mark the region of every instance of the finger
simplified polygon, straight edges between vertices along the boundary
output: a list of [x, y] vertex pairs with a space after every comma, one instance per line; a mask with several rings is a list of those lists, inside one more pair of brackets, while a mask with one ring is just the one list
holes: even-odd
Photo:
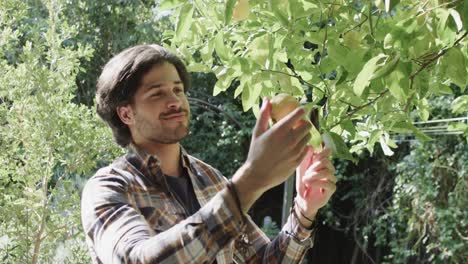
[[296, 123], [303, 118], [305, 113], [305, 109], [303, 107], [299, 107], [287, 115], [278, 122], [276, 124], [279, 130], [289, 131], [292, 127], [293, 128]]
[[311, 174], [307, 174], [302, 178], [302, 182], [305, 184], [307, 184], [314, 181], [319, 180], [323, 181], [324, 180], [332, 182], [336, 184], [337, 180], [336, 176], [328, 171], [329, 170], [322, 170], [324, 171], [309, 173]]
[[[309, 136], [309, 140], [310, 138], [310, 130], [312, 126], [313, 125], [309, 122], [304, 122], [306, 123], [303, 123], [295, 129], [291, 129], [293, 130], [291, 131], [289, 137], [293, 146], [300, 142], [305, 136]], [[306, 144], [308, 143], [307, 141]]]
[[320, 189], [322, 188], [330, 194], [333, 194], [336, 190], [336, 185], [333, 183], [329, 181], [313, 181], [307, 185], [307, 187], [309, 190]]
[[297, 144], [295, 144], [292, 150], [292, 156], [291, 156], [296, 162], [298, 166], [307, 153], [308, 147], [307, 149], [307, 144], [309, 141], [311, 136], [310, 134], [306, 134]]
[[313, 152], [313, 151], [312, 147], [308, 146], [304, 147], [304, 152], [300, 154], [299, 160], [300, 160], [296, 170], [296, 189], [299, 194], [303, 193], [305, 187], [302, 183], [302, 178], [305, 174], [305, 172], [310, 163]]
[[322, 159], [326, 157], [330, 157], [332, 152], [332, 149], [327, 147], [326, 147], [322, 149], [317, 151], [314, 151], [314, 155], [317, 156], [314, 158], [318, 159]]
[[306, 158], [309, 152], [309, 150], [308, 146], [305, 146], [299, 156], [296, 162], [299, 164], [303, 162]]
[[313, 149], [311, 146], [307, 146], [306, 149], [307, 149], [306, 156], [305, 156], [300, 164], [297, 169], [297, 174], [301, 176], [303, 176], [305, 173], [308, 167], [312, 164], [313, 158]]
[[301, 171], [300, 167], [309, 154], [310, 153], [310, 149], [309, 147], [305, 147], [303, 151], [296, 162], [297, 164], [301, 163], [300, 164], [297, 168], [296, 173], [296, 189], [299, 194], [303, 193], [305, 187], [303, 183], [302, 182], [302, 178], [304, 175], [302, 172], [306, 171], [304, 170]]
[[314, 158], [314, 161], [309, 167], [305, 173], [306, 175], [315, 171], [316, 172], [324, 170], [326, 170], [331, 171], [329, 172], [333, 174], [336, 172], [335, 168], [332, 163], [329, 159], [315, 160]]
[[271, 104], [268, 98], [266, 96], [263, 100], [262, 105], [260, 111], [259, 117], [254, 128], [253, 133], [253, 138], [258, 137], [264, 133], [268, 128], [268, 124], [271, 114]]

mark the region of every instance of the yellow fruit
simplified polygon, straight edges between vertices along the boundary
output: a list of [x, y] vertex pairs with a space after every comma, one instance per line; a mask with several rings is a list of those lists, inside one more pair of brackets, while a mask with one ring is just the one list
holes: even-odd
[[275, 96], [270, 100], [270, 102], [272, 107], [271, 110], [271, 117], [273, 121], [275, 123], [291, 112], [295, 109], [300, 106], [300, 103], [293, 97], [287, 94], [279, 94]]
[[232, 15], [233, 20], [237, 21], [241, 21], [247, 19], [248, 15], [249, 17], [250, 9], [248, 0], [238, 0], [234, 8], [233, 13], [233, 17]]
[[[270, 100], [271, 106], [271, 117], [274, 124], [283, 118], [295, 109], [300, 106], [300, 103], [293, 97], [287, 94], [279, 94], [275, 96]], [[320, 133], [315, 127], [306, 115], [303, 119], [298, 121], [293, 127], [293, 129], [297, 128], [297, 127], [305, 122], [311, 124], [312, 126], [310, 130], [311, 138], [308, 144], [317, 150], [322, 148], [322, 141]]]

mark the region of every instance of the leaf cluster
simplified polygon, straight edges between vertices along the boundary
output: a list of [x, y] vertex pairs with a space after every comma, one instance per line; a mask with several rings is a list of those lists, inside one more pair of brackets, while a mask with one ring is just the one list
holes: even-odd
[[[458, 86], [463, 93], [467, 84], [467, 60], [465, 5], [462, 0], [446, 3], [442, 1], [331, 1], [327, 2], [302, 0], [284, 1], [280, 0], [260, 1], [249, 1], [250, 15], [244, 20], [234, 22], [231, 18], [236, 1], [173, 1], [161, 1], [160, 10], [171, 10], [175, 30], [163, 32], [166, 46], [184, 57], [192, 71], [214, 73], [218, 79], [213, 92], [214, 96], [233, 88], [235, 98], [241, 98], [244, 111], [251, 110], [258, 115], [260, 98], [281, 93], [287, 93], [319, 107], [320, 127], [322, 133], [337, 136], [328, 136], [334, 146], [340, 146], [335, 153], [338, 157], [355, 160], [350, 154], [367, 150], [372, 153], [377, 142], [386, 155], [392, 155], [392, 149], [397, 147], [391, 135], [397, 133], [411, 133], [421, 140], [431, 139], [412, 124], [418, 120], [427, 121], [431, 114], [428, 110], [428, 100], [436, 96], [453, 93], [452, 85]], [[465, 100], [455, 98], [453, 115], [466, 111]], [[415, 109], [419, 115], [415, 118], [409, 114]], [[352, 146], [349, 150], [346, 141]]]

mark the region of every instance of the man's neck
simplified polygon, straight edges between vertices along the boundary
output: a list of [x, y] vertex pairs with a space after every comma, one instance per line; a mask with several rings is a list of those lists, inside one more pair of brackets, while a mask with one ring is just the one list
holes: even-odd
[[160, 161], [162, 171], [165, 175], [174, 176], [180, 176], [182, 172], [182, 168], [180, 160], [181, 158], [180, 143], [175, 143], [173, 144], [153, 144], [150, 146], [137, 146], [144, 150], [149, 154], [157, 156]]

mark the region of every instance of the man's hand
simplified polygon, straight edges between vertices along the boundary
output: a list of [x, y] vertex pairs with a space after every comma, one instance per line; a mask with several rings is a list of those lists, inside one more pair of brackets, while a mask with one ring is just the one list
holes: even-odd
[[304, 158], [307, 153], [307, 149], [306, 145], [310, 138], [310, 132], [311, 124], [307, 122], [299, 122], [304, 117], [305, 111], [303, 108], [297, 108], [270, 128], [267, 128], [271, 113], [271, 105], [268, 99], [265, 99], [262, 105], [259, 118], [253, 131], [252, 139], [247, 159], [245, 163], [236, 173], [233, 177], [233, 182], [239, 194], [242, 210], [246, 213], [257, 198], [267, 190], [284, 182], [294, 171]]
[[300, 219], [303, 224], [310, 225], [310, 221], [303, 219], [305, 215], [308, 219], [314, 219], [319, 209], [325, 205], [336, 190], [336, 183], [337, 179], [335, 175], [335, 169], [330, 160], [331, 150], [332, 149], [326, 148], [319, 152], [316, 152], [309, 146], [306, 156], [297, 169], [296, 174], [296, 187], [297, 195], [296, 199], [297, 205], [296, 209], [301, 211], [297, 212]]

